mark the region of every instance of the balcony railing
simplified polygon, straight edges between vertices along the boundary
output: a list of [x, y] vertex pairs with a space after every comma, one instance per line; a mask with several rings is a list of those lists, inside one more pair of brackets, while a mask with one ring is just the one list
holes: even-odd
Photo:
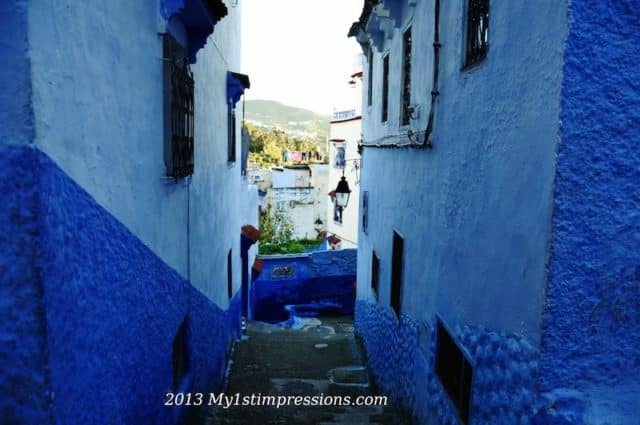
[[335, 111], [333, 114], [333, 120], [345, 120], [356, 116], [356, 110], [354, 109], [349, 109], [351, 110]]

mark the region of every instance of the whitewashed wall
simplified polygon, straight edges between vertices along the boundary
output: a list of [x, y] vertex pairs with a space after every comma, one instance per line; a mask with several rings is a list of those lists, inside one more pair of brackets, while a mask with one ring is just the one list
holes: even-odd
[[[375, 249], [380, 258], [380, 303], [389, 305], [393, 230], [405, 235], [404, 285], [402, 292], [402, 311], [420, 320], [430, 320], [437, 312], [449, 323], [471, 324], [522, 334], [535, 344], [539, 342], [547, 246], [549, 240], [555, 153], [558, 143], [560, 96], [563, 45], [567, 26], [566, 2], [545, 0], [538, 3], [491, 1], [488, 56], [485, 61], [470, 70], [462, 70], [465, 26], [465, 2], [441, 2], [440, 32], [441, 52], [439, 97], [432, 150], [364, 148], [361, 190], [369, 191], [369, 233], [359, 235], [358, 298], [372, 300], [370, 287], [371, 252]], [[425, 130], [432, 88], [434, 0], [419, 0], [414, 7], [405, 7], [401, 25], [374, 55], [373, 106], [364, 104], [363, 134], [368, 141], [403, 132], [399, 124], [402, 31], [410, 24], [413, 30], [412, 103], [419, 105], [419, 115], [409, 126], [415, 131]], [[389, 121], [381, 124], [382, 54], [390, 53]]]
[[[226, 305], [226, 259], [229, 248], [234, 251], [234, 270], [240, 270], [239, 243], [241, 226], [247, 218], [236, 211], [253, 211], [255, 200], [240, 177], [240, 162], [227, 164], [227, 132], [226, 71], [240, 71], [240, 7], [229, 7], [229, 14], [220, 21], [192, 67], [195, 77], [195, 171], [192, 178], [175, 181], [164, 178], [163, 136], [162, 38], [157, 34], [166, 31], [166, 22], [160, 14], [160, 1], [81, 2], [66, 0], [55, 2], [32, 0], [29, 6], [34, 106], [36, 117], [37, 145], [104, 207], [125, 225], [161, 258], [222, 307]], [[234, 285], [239, 288], [239, 274], [235, 274]], [[240, 142], [235, 157], [240, 158]]]
[[341, 238], [343, 248], [355, 248], [358, 243], [359, 203], [360, 186], [359, 181], [360, 171], [354, 169], [355, 162], [353, 160], [361, 158], [358, 152], [358, 142], [361, 138], [361, 118], [357, 118], [340, 121], [332, 121], [330, 128], [330, 139], [341, 139], [345, 142], [330, 142], [329, 152], [330, 158], [328, 167], [329, 171], [328, 187], [331, 192], [335, 189], [343, 174], [343, 169], [335, 167], [335, 159], [336, 147], [345, 147], [345, 163], [344, 174], [351, 190], [350, 199], [347, 208], [343, 210], [342, 223], [334, 222], [334, 204], [330, 199], [327, 204], [327, 229], [330, 234], [334, 234]]

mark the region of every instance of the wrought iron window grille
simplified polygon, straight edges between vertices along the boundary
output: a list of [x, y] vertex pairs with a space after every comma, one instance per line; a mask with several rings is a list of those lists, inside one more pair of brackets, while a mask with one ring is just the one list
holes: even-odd
[[172, 175], [177, 178], [184, 177], [193, 174], [194, 168], [194, 82], [193, 75], [185, 58], [181, 67], [174, 62], [171, 64], [172, 82]]
[[486, 58], [488, 49], [489, 2], [489, 0], [468, 0], [467, 25], [466, 45], [465, 68], [472, 66], [482, 61]]
[[408, 125], [415, 109], [411, 105], [411, 73], [412, 51], [412, 39], [411, 26], [405, 32], [403, 36], [403, 66], [402, 73], [403, 71], [402, 90], [402, 110], [401, 125]]
[[184, 178], [194, 173], [194, 79], [184, 49], [170, 34], [166, 33], [164, 37], [163, 57], [166, 75], [165, 82], [165, 159], [167, 170], [167, 175], [174, 178]]

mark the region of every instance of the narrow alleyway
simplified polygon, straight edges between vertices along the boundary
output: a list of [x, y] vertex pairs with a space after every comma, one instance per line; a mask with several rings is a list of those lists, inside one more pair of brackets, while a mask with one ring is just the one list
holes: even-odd
[[[315, 400], [325, 404], [337, 396], [349, 397], [352, 403], [360, 396], [376, 396], [364, 364], [363, 351], [354, 336], [352, 319], [347, 317], [337, 318], [307, 319], [301, 329], [292, 329], [256, 322], [249, 325], [246, 339], [238, 343], [234, 351], [225, 394], [231, 396], [237, 393], [241, 396], [323, 396]], [[233, 406], [227, 409], [220, 406], [209, 407], [205, 414], [205, 425], [228, 424], [296, 424], [307, 425], [330, 424], [359, 424], [402, 425], [411, 423], [410, 416], [384, 406], [347, 406], [343, 405], [297, 406], [292, 403], [284, 407], [262, 406]]]

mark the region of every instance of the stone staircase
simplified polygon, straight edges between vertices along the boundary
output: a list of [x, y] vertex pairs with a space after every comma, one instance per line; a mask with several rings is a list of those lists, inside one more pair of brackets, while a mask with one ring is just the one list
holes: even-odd
[[[288, 396], [290, 403], [281, 407], [257, 405], [208, 406], [204, 411], [201, 423], [209, 425], [220, 424], [238, 425], [255, 424], [289, 424], [312, 425], [335, 424], [359, 424], [402, 425], [412, 423], [409, 415], [384, 406], [363, 406], [345, 405], [347, 396], [353, 403], [359, 396], [368, 397], [370, 402], [377, 395], [371, 384], [362, 351], [354, 336], [351, 318], [311, 318], [303, 320], [298, 329], [294, 329], [256, 322], [249, 324], [245, 338], [235, 346], [227, 380], [225, 394], [241, 404], [244, 396], [247, 400], [252, 396], [263, 403], [283, 401]], [[300, 405], [295, 405], [295, 396], [299, 397]]]

